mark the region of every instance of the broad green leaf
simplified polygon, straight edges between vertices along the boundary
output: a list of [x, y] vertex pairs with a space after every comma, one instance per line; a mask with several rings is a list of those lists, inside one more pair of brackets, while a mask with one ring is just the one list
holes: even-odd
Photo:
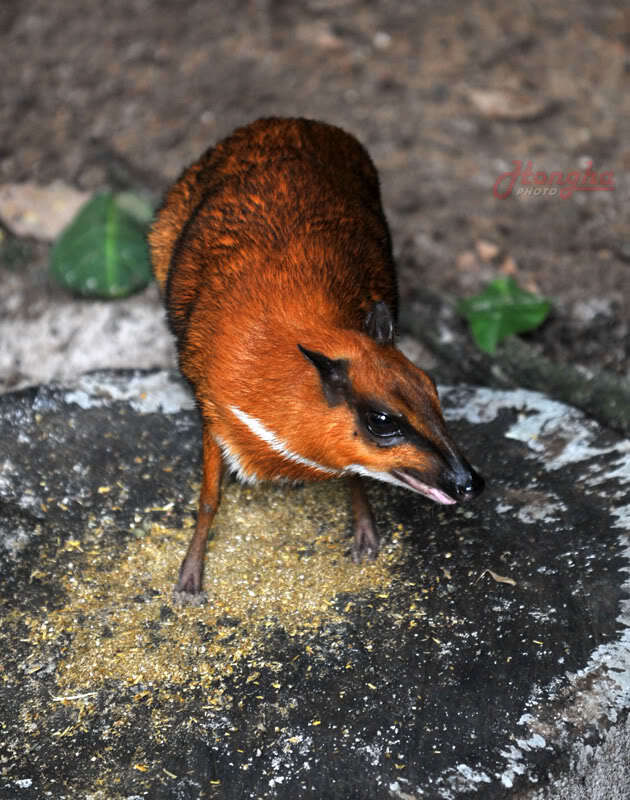
[[550, 302], [520, 288], [512, 277], [501, 277], [491, 282], [480, 295], [464, 300], [457, 301], [457, 311], [467, 319], [474, 338], [479, 348], [487, 353], [495, 354], [498, 343], [508, 336], [535, 329], [546, 319], [551, 307]]
[[146, 240], [146, 225], [139, 221], [137, 213], [131, 213], [128, 209], [128, 201], [119, 202], [119, 196], [111, 193], [98, 194], [85, 204], [71, 223], [62, 233], [52, 250], [51, 261], [51, 272], [56, 281], [74, 293], [88, 297], [114, 298], [126, 296], [145, 287], [152, 277]]

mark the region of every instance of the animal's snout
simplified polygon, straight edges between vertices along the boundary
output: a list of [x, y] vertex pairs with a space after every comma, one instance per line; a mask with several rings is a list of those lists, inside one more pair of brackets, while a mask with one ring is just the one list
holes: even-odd
[[466, 461], [462, 461], [453, 472], [451, 478], [451, 489], [454, 499], [460, 502], [464, 502], [472, 499], [476, 497], [483, 491], [485, 484], [483, 477]]

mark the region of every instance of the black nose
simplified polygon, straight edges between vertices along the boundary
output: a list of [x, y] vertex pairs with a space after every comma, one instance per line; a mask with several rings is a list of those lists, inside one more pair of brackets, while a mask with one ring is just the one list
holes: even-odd
[[485, 484], [483, 477], [467, 463], [462, 465], [455, 471], [453, 485], [455, 499], [462, 501], [466, 501], [475, 498], [483, 491]]

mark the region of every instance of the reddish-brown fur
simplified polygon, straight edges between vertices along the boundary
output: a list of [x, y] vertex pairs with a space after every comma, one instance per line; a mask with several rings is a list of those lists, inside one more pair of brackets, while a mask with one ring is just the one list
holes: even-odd
[[[460, 457], [446, 432], [433, 382], [388, 342], [366, 334], [366, 318], [379, 300], [396, 316], [397, 290], [388, 229], [381, 206], [377, 173], [365, 150], [354, 138], [335, 127], [308, 120], [267, 119], [242, 128], [203, 155], [168, 192], [150, 234], [154, 272], [163, 291], [170, 325], [177, 339], [180, 368], [193, 387], [203, 421], [204, 469], [197, 528], [180, 574], [179, 589], [199, 592], [207, 531], [218, 504], [224, 458], [229, 454], [245, 475], [259, 479], [319, 480], [353, 472], [351, 464], [380, 475], [402, 466], [414, 469], [433, 486], [441, 466], [436, 450], [455, 462]], [[432, 445], [427, 449], [405, 441], [394, 447], [380, 447], [360, 432], [355, 405], [368, 399], [401, 415]], [[348, 365], [345, 402], [327, 403], [320, 374], [297, 345]], [[353, 494], [359, 552], [377, 548], [368, 504], [355, 478]], [[256, 420], [302, 461], [284, 457], [235, 416], [235, 407]]]

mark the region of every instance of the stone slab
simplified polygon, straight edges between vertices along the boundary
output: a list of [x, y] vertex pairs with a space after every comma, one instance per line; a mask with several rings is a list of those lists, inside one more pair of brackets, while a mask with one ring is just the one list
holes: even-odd
[[[176, 605], [171, 590], [193, 521], [199, 475], [200, 439], [196, 413], [182, 384], [169, 372], [107, 372], [89, 374], [68, 386], [44, 386], [0, 397], [0, 732], [0, 798], [287, 798], [546, 798], [573, 774], [601, 767], [609, 742], [624, 740], [630, 696], [628, 589], [630, 509], [630, 442], [594, 424], [578, 412], [535, 393], [467, 387], [440, 390], [454, 436], [487, 479], [488, 489], [478, 502], [465, 508], [438, 507], [413, 494], [377, 483], [369, 488], [385, 543], [377, 563], [358, 567], [349, 560], [349, 520], [345, 488], [340, 482], [300, 487], [226, 485], [208, 557], [205, 602], [197, 607]], [[613, 798], [621, 772], [604, 772], [601, 797]]]

